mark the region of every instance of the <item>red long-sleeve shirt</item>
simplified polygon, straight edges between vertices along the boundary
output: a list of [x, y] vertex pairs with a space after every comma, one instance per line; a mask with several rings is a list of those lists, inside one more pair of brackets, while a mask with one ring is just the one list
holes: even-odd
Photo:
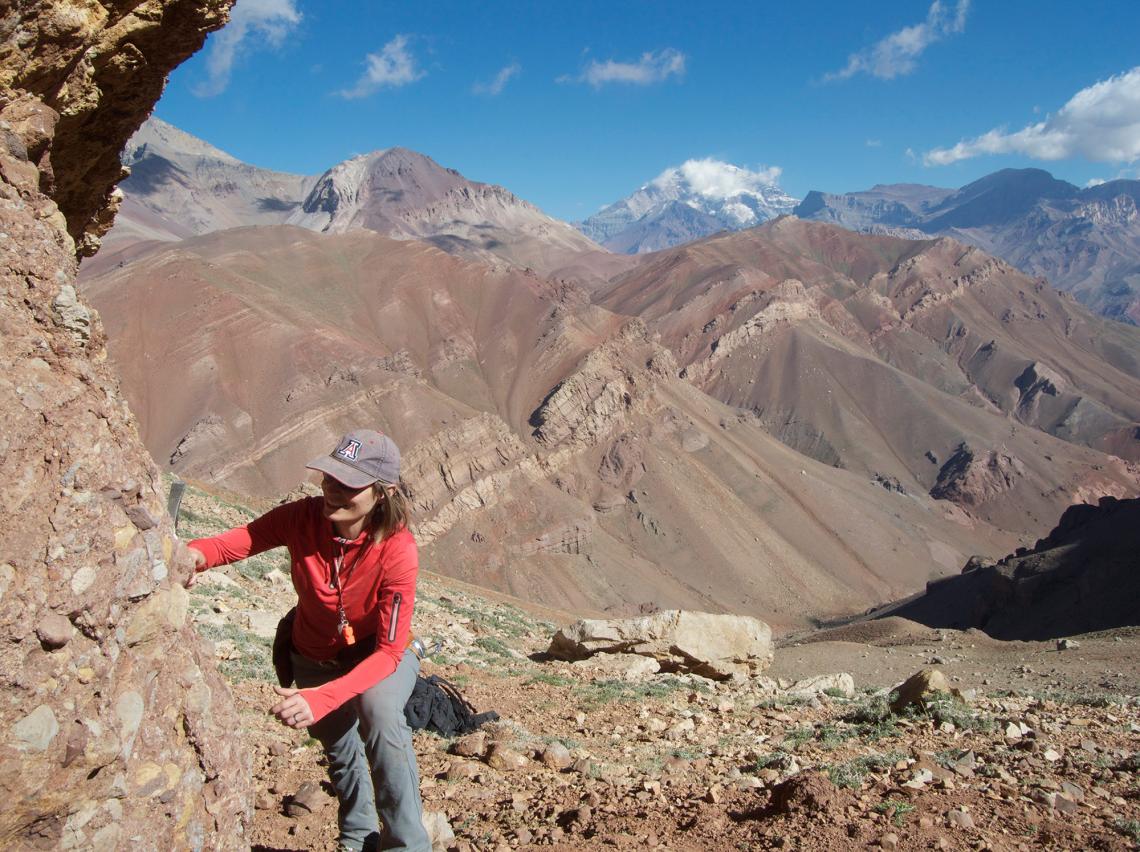
[[248, 524], [210, 538], [191, 541], [189, 545], [203, 553], [208, 568], [230, 563], [281, 545], [289, 548], [292, 582], [299, 598], [292, 633], [294, 649], [305, 657], [320, 661], [332, 659], [347, 646], [338, 627], [338, 594], [331, 584], [333, 561], [342, 553], [340, 576], [344, 610], [358, 641], [376, 635], [376, 649], [345, 675], [316, 688], [301, 690], [316, 720], [394, 672], [406, 649], [414, 606], [418, 556], [415, 540], [406, 528], [368, 547], [368, 531], [346, 545], [336, 538], [330, 521], [322, 515], [322, 499], [314, 496], [277, 507]]

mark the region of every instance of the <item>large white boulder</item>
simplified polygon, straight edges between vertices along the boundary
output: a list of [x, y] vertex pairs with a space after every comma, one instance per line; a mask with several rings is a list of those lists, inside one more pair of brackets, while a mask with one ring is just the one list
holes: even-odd
[[638, 618], [614, 620], [581, 620], [560, 630], [552, 639], [549, 654], [560, 659], [581, 660], [600, 653], [637, 654], [655, 659], [664, 671], [690, 672], [718, 680], [752, 676], [764, 670], [771, 663], [773, 652], [770, 627], [766, 623], [748, 616], [669, 610]]

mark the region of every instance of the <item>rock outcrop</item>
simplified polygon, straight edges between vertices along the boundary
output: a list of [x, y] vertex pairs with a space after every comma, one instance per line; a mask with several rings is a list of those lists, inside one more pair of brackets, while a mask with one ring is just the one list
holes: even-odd
[[535, 464], [521, 441], [500, 418], [488, 413], [482, 413], [417, 444], [405, 459], [403, 475], [417, 516], [427, 518], [416, 525], [417, 540], [422, 544], [429, 543], [448, 530], [461, 518], [482, 507], [492, 505], [514, 477], [523, 472], [534, 472]]
[[0, 324], [0, 403], [6, 415], [0, 448], [0, 679], [7, 699], [0, 710], [0, 789], [6, 803], [0, 818], [0, 845], [9, 848], [239, 848], [248, 822], [247, 758], [234, 732], [237, 718], [228, 690], [187, 620], [188, 596], [180, 584], [190, 568], [163, 507], [159, 474], [141, 442], [107, 360], [102, 324], [75, 292], [76, 252], [92, 251], [99, 230], [109, 224], [120, 149], [157, 100], [168, 72], [202, 44], [207, 31], [224, 23], [229, 2], [152, 1], [75, 4], [25, 2], [6, 12], [0, 24]]
[[924, 595], [879, 614], [904, 617], [933, 627], [980, 628], [999, 639], [1047, 639], [1140, 623], [1140, 561], [1140, 499], [1119, 500], [1105, 496], [1097, 506], [1083, 504], [1070, 507], [1047, 537], [1039, 540], [1032, 549], [1020, 549], [995, 564], [973, 558], [960, 575], [929, 583]]
[[930, 492], [932, 497], [951, 501], [966, 508], [973, 507], [987, 502], [1010, 490], [1026, 472], [1021, 461], [1007, 452], [1004, 447], [979, 455], [963, 442], [942, 467], [935, 485]]
[[616, 654], [636, 654], [656, 659], [663, 671], [690, 672], [718, 680], [759, 674], [772, 662], [773, 650], [770, 627], [760, 620], [745, 616], [669, 610], [643, 617], [623, 620], [581, 620], [555, 633], [548, 652], [557, 659], [582, 660], [599, 653]]
[[[535, 438], [542, 446], [550, 448], [560, 446], [578, 449], [596, 445], [627, 420], [632, 413], [645, 407], [645, 400], [652, 386], [653, 377], [649, 369], [631, 369], [627, 364], [637, 359], [646, 364], [660, 350], [650, 340], [645, 325], [636, 319], [626, 323], [618, 334], [586, 357], [578, 368], [552, 391], [531, 418]], [[634, 354], [642, 350], [647, 355], [639, 360]]]
[[232, 0], [106, 0], [82, 4], [43, 2], [21, 2], [0, 21], [0, 86], [5, 112], [16, 104], [22, 113], [30, 103], [44, 106], [59, 118], [48, 145], [44, 139], [29, 152], [40, 173], [41, 189], [53, 199], [66, 220], [68, 232], [81, 254], [92, 254], [98, 247], [98, 238], [110, 228], [113, 217], [112, 197], [116, 183], [124, 176], [119, 156], [125, 144], [145, 119], [161, 95], [168, 73], [200, 48], [208, 32], [224, 25]]

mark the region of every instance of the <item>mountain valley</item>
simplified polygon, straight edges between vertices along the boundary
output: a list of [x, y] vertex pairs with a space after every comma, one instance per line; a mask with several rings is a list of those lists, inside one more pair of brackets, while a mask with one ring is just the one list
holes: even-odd
[[[1125, 317], [1123, 289], [1102, 301], [1098, 274], [1127, 289], [1129, 203], [1112, 184], [1102, 197], [1040, 176], [993, 176], [961, 191], [878, 186], [876, 199], [830, 196], [817, 211], [845, 210], [847, 226], [785, 214], [795, 202], [778, 189], [779, 169], [737, 170], [708, 160], [672, 169], [596, 221], [589, 237], [500, 187], [472, 181], [421, 154], [394, 147], [352, 158], [315, 175], [282, 174], [245, 163], [182, 131], [151, 120], [162, 91], [196, 99], [208, 93], [169, 75], [213, 34], [198, 72], [218, 99], [194, 105], [223, 126], [277, 102], [249, 80], [331, 83], [307, 58], [330, 60], [324, 5], [148, 0], [144, 4], [27, 1], [0, 17], [0, 846], [13, 849], [333, 850], [338, 804], [313, 729], [283, 727], [271, 712], [278, 619], [298, 600], [288, 556], [279, 548], [200, 573], [186, 542], [242, 525], [284, 500], [321, 493], [302, 467], [348, 428], [379, 428], [401, 444], [403, 483], [418, 541], [418, 581], [403, 611], [423, 643], [422, 674], [445, 676], [447, 711], [495, 711], [499, 718], [464, 736], [417, 730], [412, 741], [431, 851], [776, 849], [1129, 850], [1140, 844], [1140, 328], [1095, 313]], [[670, 48], [582, 57], [581, 74], [559, 77], [557, 120], [511, 106], [525, 85], [549, 93], [529, 55], [469, 88], [474, 67], [440, 48], [448, 37], [432, 25], [368, 55], [368, 77], [326, 100], [338, 115], [382, 113], [385, 137], [405, 133], [399, 106], [435, 113], [444, 130], [469, 145], [460, 117], [443, 104], [474, 105], [481, 130], [497, 108], [565, 135], [564, 104], [581, 96], [590, 144], [603, 145], [606, 113], [597, 106], [611, 97], [642, 136], [654, 126], [631, 105], [672, 103], [700, 94], [710, 68], [702, 56]], [[832, 85], [811, 87], [857, 105], [854, 92], [879, 90], [882, 46], [960, 36], [970, 4], [932, 4], [927, 20], [853, 54]], [[1034, 250], [1089, 285], [1078, 300], [998, 256], [996, 243], [1051, 231]], [[482, 6], [472, 11], [493, 50], [510, 30]], [[1140, 83], [1140, 68], [1081, 93]], [[1113, 99], [1075, 96], [1060, 117]], [[310, 102], [306, 128], [337, 133]], [[305, 103], [300, 86], [280, 86], [292, 111]], [[927, 233], [928, 213], [955, 233]], [[564, 27], [552, 28], [560, 46], [576, 47]], [[735, 9], [726, 25], [749, 39]], [[686, 112], [665, 111], [670, 133]]]
[[[636, 256], [613, 255], [558, 228], [525, 228], [538, 212], [500, 188], [474, 184], [414, 153], [394, 148], [342, 164], [318, 179], [298, 179], [306, 197], [293, 205], [262, 172], [246, 185], [224, 155], [165, 132], [181, 152], [181, 175], [233, 176], [221, 197], [183, 180], [176, 198], [196, 208], [201, 234], [177, 240], [137, 240], [136, 218], [83, 271], [83, 289], [99, 309], [145, 441], [167, 470], [242, 494], [270, 497], [295, 489], [305, 460], [360, 421], [378, 424], [406, 449], [405, 473], [426, 555], [447, 575], [569, 610], [634, 612], [671, 607], [747, 611], [788, 629], [882, 604], [956, 571], [975, 553], [996, 557], [1041, 535], [1071, 502], [1137, 494], [1140, 451], [1140, 332], [1105, 320], [995, 258], [951, 240], [871, 236], [792, 218]], [[492, 262], [471, 234], [513, 230], [523, 241], [499, 240]], [[134, 209], [175, 210], [157, 181]], [[251, 206], [274, 211], [242, 228], [226, 227]]]

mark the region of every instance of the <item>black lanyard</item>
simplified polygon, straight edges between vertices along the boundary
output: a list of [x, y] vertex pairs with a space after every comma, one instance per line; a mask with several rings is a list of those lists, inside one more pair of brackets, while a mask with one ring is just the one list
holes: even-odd
[[353, 629], [347, 618], [343, 603], [343, 594], [342, 587], [355, 568], [370, 550], [373, 543], [373, 537], [369, 536], [367, 544], [361, 547], [353, 561], [344, 573], [344, 580], [341, 579], [341, 568], [343, 563], [344, 549], [350, 542], [339, 537], [334, 537], [334, 541], [340, 548], [340, 552], [335, 555], [331, 564], [330, 581], [330, 588], [336, 590], [337, 594], [338, 621], [337, 630], [344, 636], [345, 644], [351, 646], [356, 642]]

